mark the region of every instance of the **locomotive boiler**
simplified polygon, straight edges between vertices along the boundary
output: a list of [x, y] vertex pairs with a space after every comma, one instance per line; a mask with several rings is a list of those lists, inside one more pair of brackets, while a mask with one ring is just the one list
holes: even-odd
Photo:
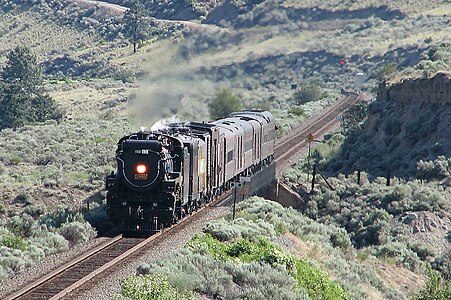
[[272, 163], [274, 152], [275, 127], [272, 114], [266, 111], [252, 110], [233, 113], [228, 117], [211, 122], [190, 122], [182, 124], [172, 124], [165, 129], [153, 132], [144, 130], [124, 136], [118, 141], [116, 153], [117, 171], [106, 178], [107, 200], [107, 214], [122, 232], [152, 233], [174, 223], [230, 188], [232, 182], [239, 176], [250, 176]]

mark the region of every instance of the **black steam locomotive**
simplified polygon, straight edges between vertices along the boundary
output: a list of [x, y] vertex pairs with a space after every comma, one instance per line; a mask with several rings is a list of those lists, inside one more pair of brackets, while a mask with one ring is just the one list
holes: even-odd
[[119, 140], [116, 152], [117, 173], [106, 177], [107, 201], [107, 213], [123, 232], [135, 232], [150, 233], [172, 224], [231, 187], [231, 183], [240, 176], [249, 176], [271, 164], [273, 160], [275, 139], [275, 125], [272, 114], [266, 111], [251, 110], [233, 113], [226, 118], [211, 122], [191, 122], [180, 124], [173, 124], [160, 131], [142, 131], [125, 136]]

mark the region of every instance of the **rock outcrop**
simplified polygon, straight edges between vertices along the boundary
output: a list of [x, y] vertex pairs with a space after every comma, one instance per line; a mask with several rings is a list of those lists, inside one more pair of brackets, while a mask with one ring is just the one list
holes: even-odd
[[395, 100], [401, 105], [405, 106], [409, 105], [414, 101], [418, 101], [430, 104], [447, 105], [451, 105], [451, 72], [441, 72], [429, 79], [424, 78], [418, 79], [404, 79], [401, 83], [393, 84], [384, 83], [380, 87], [379, 96], [385, 97], [388, 100]]

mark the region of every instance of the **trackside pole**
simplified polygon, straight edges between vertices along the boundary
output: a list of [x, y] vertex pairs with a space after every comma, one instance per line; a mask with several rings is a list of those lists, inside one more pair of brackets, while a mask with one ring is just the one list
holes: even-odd
[[235, 220], [236, 203], [237, 193], [237, 184], [234, 184], [234, 195], [233, 208], [233, 212], [232, 219]]
[[313, 167], [312, 180], [311, 189], [310, 193], [312, 194], [314, 190], [315, 181], [316, 173], [316, 164], [314, 164]]

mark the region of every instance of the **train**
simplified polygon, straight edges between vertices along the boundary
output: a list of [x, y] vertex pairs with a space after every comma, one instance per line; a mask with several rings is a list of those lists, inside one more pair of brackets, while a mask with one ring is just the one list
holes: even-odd
[[269, 111], [259, 110], [246, 110], [232, 113], [227, 117], [213, 121], [174, 123], [155, 131], [141, 130], [120, 138], [117, 144], [116, 154], [117, 170], [106, 177], [107, 203], [107, 214], [120, 231], [126, 233], [141, 233], [146, 234], [158, 231], [175, 223], [230, 189], [240, 177], [249, 177], [274, 163], [275, 131], [275, 124], [273, 116]]

